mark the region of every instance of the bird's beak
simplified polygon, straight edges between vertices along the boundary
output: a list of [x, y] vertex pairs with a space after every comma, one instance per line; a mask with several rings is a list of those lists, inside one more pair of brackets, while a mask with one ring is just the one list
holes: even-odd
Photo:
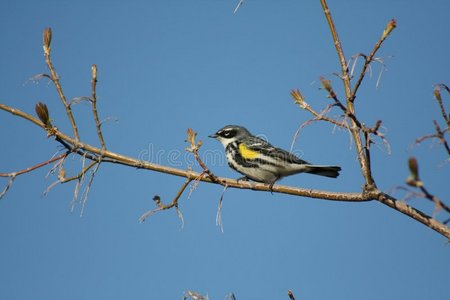
[[210, 138], [216, 138], [219, 136], [215, 133], [208, 136]]

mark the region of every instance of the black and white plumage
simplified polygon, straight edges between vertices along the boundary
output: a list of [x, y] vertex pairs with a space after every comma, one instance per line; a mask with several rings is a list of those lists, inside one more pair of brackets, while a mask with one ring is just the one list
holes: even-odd
[[222, 143], [225, 148], [226, 157], [230, 167], [242, 174], [247, 178], [259, 182], [267, 183], [272, 186], [278, 180], [284, 177], [300, 173], [307, 173], [334, 178], [338, 176], [341, 169], [339, 166], [333, 166], [313, 165], [299, 158], [293, 154], [280, 148], [275, 147], [266, 141], [251, 134], [246, 128], [235, 125], [227, 125], [209, 137], [216, 139]]

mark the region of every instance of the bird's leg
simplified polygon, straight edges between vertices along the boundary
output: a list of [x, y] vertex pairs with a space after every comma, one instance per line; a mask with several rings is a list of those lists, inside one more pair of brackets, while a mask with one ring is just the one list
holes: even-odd
[[271, 193], [272, 195], [273, 193], [273, 187], [276, 182], [277, 181], [281, 178], [280, 177], [276, 177], [274, 181], [270, 183], [269, 188], [269, 189]]

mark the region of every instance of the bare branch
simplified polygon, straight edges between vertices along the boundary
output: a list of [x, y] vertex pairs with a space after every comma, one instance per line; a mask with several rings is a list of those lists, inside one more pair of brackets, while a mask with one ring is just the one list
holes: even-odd
[[0, 200], [1, 200], [10, 188], [12, 185], [16, 177], [17, 176], [10, 176], [10, 179], [8, 183], [5, 187], [0, 194]]
[[[351, 87], [351, 79], [342, 46], [339, 38], [329, 9], [326, 0], [320, 0], [325, 16], [329, 26], [339, 60], [340, 62], [342, 75], [340, 77], [343, 82], [346, 99], [347, 114], [350, 118], [351, 124], [349, 128], [356, 146], [356, 151], [365, 182], [364, 190], [369, 190], [376, 189], [376, 185], [370, 170], [370, 157], [364, 155], [368, 152], [362, 150], [364, 148], [360, 133], [362, 127], [360, 123], [357, 119], [351, 116], [355, 116], [355, 112], [353, 102], [354, 95], [352, 94]], [[383, 36], [387, 36], [392, 30], [388, 31], [385, 30]]]
[[193, 153], [194, 156], [199, 165], [212, 181], [213, 182], [217, 182], [218, 180], [217, 176], [215, 176], [203, 162], [200, 158], [198, 151], [201, 145], [202, 145], [202, 141], [200, 140], [197, 144], [195, 140], [198, 133], [194, 132], [190, 127], [187, 131], [187, 136], [188, 136], [186, 141], [190, 143], [190, 148], [186, 148], [186, 151]]
[[223, 226], [222, 213], [222, 209], [223, 197], [225, 193], [225, 192], [228, 187], [226, 184], [222, 192], [219, 200], [217, 212], [216, 217], [216, 226], [220, 226], [222, 233], [223, 231]]
[[[355, 100], [357, 92], [365, 76], [367, 69], [373, 60], [376, 53], [379, 49], [384, 41], [390, 34], [396, 26], [396, 22], [393, 18], [391, 21], [389, 21], [384, 30], [382, 35], [375, 45], [371, 52], [369, 55], [370, 56], [360, 55], [364, 58], [365, 62], [355, 85], [351, 94], [351, 103]], [[380, 75], [381, 77], [381, 72]]]
[[[92, 96], [88, 99], [91, 103], [98, 136], [102, 148], [81, 142], [71, 108], [64, 95], [59, 79], [50, 58], [51, 48], [51, 29], [44, 30], [44, 53], [46, 62], [50, 72], [50, 78], [54, 85], [65, 108], [74, 133], [73, 138], [58, 130], [50, 121], [47, 107], [43, 103], [37, 106], [38, 119], [19, 110], [0, 104], [0, 109], [21, 117], [44, 129], [49, 136], [54, 136], [56, 141], [65, 147], [67, 151], [53, 169], [59, 167], [58, 181], [50, 186], [48, 190], [56, 184], [77, 180], [74, 195], [74, 204], [77, 200], [80, 188], [83, 184], [86, 173], [91, 169], [91, 176], [82, 196], [82, 202], [84, 206], [95, 175], [101, 162], [105, 162], [124, 165], [168, 174], [186, 178], [184, 183], [170, 204], [162, 204], [159, 197], [154, 198], [157, 208], [142, 215], [140, 221], [144, 221], [148, 216], [158, 211], [174, 208], [182, 221], [182, 215], [178, 208], [178, 201], [191, 181], [194, 181], [191, 194], [200, 181], [217, 184], [224, 186], [224, 191], [228, 188], [236, 188], [275, 192], [326, 200], [358, 202], [376, 200], [422, 223], [450, 239], [450, 228], [420, 211], [378, 190], [374, 181], [371, 170], [370, 147], [373, 142], [371, 137], [376, 136], [385, 141], [384, 136], [379, 131], [381, 121], [377, 122], [373, 127], [369, 128], [359, 121], [355, 113], [354, 102], [357, 92], [372, 61], [377, 60], [373, 57], [382, 44], [396, 26], [395, 19], [388, 23], [382, 35], [369, 56], [359, 55], [364, 58], [365, 62], [355, 86], [352, 91], [351, 82], [356, 60], [350, 72], [330, 11], [325, 0], [321, 0], [322, 7], [329, 26], [341, 67], [341, 74], [337, 74], [344, 84], [345, 101], [341, 101], [337, 96], [328, 80], [321, 78], [322, 84], [327, 91], [329, 97], [333, 99], [334, 103], [321, 112], [317, 112], [308, 105], [299, 91], [292, 91], [291, 95], [300, 107], [310, 112], [315, 118], [311, 121], [318, 120], [327, 121], [339, 127], [348, 129], [356, 146], [356, 151], [365, 183], [361, 193], [341, 193], [306, 189], [277, 185], [273, 187], [263, 183], [239, 182], [233, 179], [216, 177], [201, 160], [198, 152], [203, 141], [196, 142], [196, 134], [192, 129], [188, 129], [188, 141], [190, 145], [186, 150], [192, 153], [203, 171], [199, 173], [189, 170], [182, 170], [142, 161], [106, 150], [106, 146], [101, 131], [101, 123], [98, 118], [96, 93], [97, 69], [94, 64], [92, 68]], [[71, 153], [79, 155], [83, 158], [82, 169], [77, 175], [67, 178], [63, 166], [63, 160]], [[435, 121], [435, 127], [437, 132], [435, 136], [445, 142], [444, 134], [450, 129], [450, 124], [441, 100], [440, 89], [450, 90], [445, 86], [440, 86], [435, 94], [448, 128], [442, 130]], [[344, 118], [341, 122], [325, 116], [334, 105], [344, 111]], [[446, 207], [442, 202], [428, 192], [422, 185], [418, 186], [424, 194], [436, 203], [436, 208]], [[0, 196], [4, 195], [12, 183], [17, 174], [10, 173], [11, 180]], [[221, 208], [223, 192], [219, 202], [219, 212]], [[58, 158], [52, 158], [54, 163]], [[417, 175], [416, 182], [420, 181]], [[289, 296], [293, 298], [292, 291]]]
[[306, 110], [312, 114], [315, 118], [315, 120], [329, 122], [339, 127], [344, 127], [348, 126], [344, 123], [345, 122], [341, 123], [331, 118], [324, 116], [329, 110], [330, 107], [325, 108], [322, 112], [319, 113], [312, 109], [310, 105], [305, 101], [303, 96], [300, 92], [299, 90], [291, 90], [291, 95], [297, 105], [298, 104], [302, 109]]
[[377, 197], [377, 200], [382, 203], [408, 216], [432, 229], [441, 234], [450, 240], [450, 228], [444, 224], [435, 219], [401, 201], [399, 201], [391, 196], [384, 193], [380, 193]]
[[446, 150], [448, 155], [450, 155], [450, 147], [444, 135], [450, 129], [448, 128], [441, 130], [441, 129], [438, 123], [434, 119], [433, 123], [434, 122], [436, 133], [437, 131], [436, 136], [439, 140]]
[[46, 63], [50, 71], [51, 79], [55, 86], [61, 101], [64, 105], [65, 109], [73, 130], [75, 139], [77, 142], [79, 139], [79, 135], [77, 127], [70, 106], [67, 101], [62, 89], [59, 79], [52, 63], [50, 55], [51, 51], [51, 47], [52, 32], [51, 28], [46, 28], [44, 31], [44, 47], [43, 45], [44, 50], [44, 54]]
[[362, 128], [362, 125], [353, 113], [353, 112], [348, 109], [338, 98], [331, 85], [331, 81], [324, 78], [325, 77], [320, 77], [321, 82], [324, 89], [327, 90], [328, 94], [329, 94], [328, 97], [333, 99], [334, 101], [334, 105], [340, 108], [345, 115], [352, 119], [357, 128]]
[[97, 67], [94, 63], [92, 66], [92, 76], [91, 85], [92, 89], [91, 102], [93, 113], [94, 118], [96, 126], [97, 133], [102, 149], [106, 149], [106, 147], [105, 143], [101, 129], [101, 123], [98, 116], [97, 107], [96, 87], [97, 83]]
[[166, 210], [174, 207], [177, 208], [177, 211], [178, 215], [183, 222], [183, 220], [182, 216], [180, 217], [180, 213], [178, 209], [178, 202], [179, 199], [185, 190], [186, 188], [192, 180], [193, 179], [187, 178], [175, 197], [172, 201], [172, 202], [166, 205], [162, 203], [160, 197], [156, 194], [153, 199], [157, 205], [157, 208], [153, 210], [147, 212], [142, 215], [139, 219], [140, 222], [145, 222], [146, 218], [155, 213], [159, 211]]
[[342, 73], [341, 77], [343, 80], [346, 92], [346, 95], [350, 95], [350, 79], [349, 72], [347, 64], [343, 50], [332, 18], [331, 13], [325, 0], [320, 0], [321, 4], [332, 35], [337, 54], [341, 65]]
[[[72, 138], [59, 131], [57, 128], [53, 128], [55, 132], [54, 136], [58, 142], [62, 143], [64, 147], [73, 151], [80, 155], [87, 153], [87, 158], [93, 161], [120, 164], [130, 166], [135, 168], [151, 170], [154, 171], [192, 179], [193, 180], [197, 179], [202, 174], [189, 170], [184, 170], [143, 161], [113, 152], [101, 149], [86, 143], [76, 141]], [[360, 193], [345, 193], [322, 191], [277, 185], [273, 185], [273, 192], [274, 192], [327, 200], [356, 202], [365, 201], [370, 201], [370, 199]], [[243, 181], [238, 182], [234, 179], [229, 178], [217, 177], [216, 183], [229, 186], [229, 188], [249, 189], [261, 191], [270, 191], [269, 185], [262, 183], [251, 183]], [[31, 122], [44, 129], [45, 125], [40, 121], [34, 117], [22, 111], [15, 109], [0, 103], [0, 109], [23, 118]], [[215, 182], [208, 176], [200, 177], [200, 181], [212, 183]], [[76, 149], [72, 146], [76, 144], [78, 146]]]
[[63, 153], [58, 156], [52, 158], [48, 160], [37, 164], [19, 171], [14, 172], [10, 173], [0, 173], [0, 177], [14, 177], [33, 171], [39, 168], [43, 167], [56, 161], [60, 160], [64, 158], [68, 155], [68, 152], [64, 152], [66, 153]]
[[441, 113], [441, 114], [447, 125], [450, 131], [450, 117], [447, 113], [443, 104], [443, 103], [440, 91], [442, 90], [446, 90], [450, 95], [450, 89], [447, 85], [443, 84], [437, 84], [436, 86], [435, 84], [434, 95], [434, 96], [438, 103]]
[[424, 185], [423, 181], [419, 178], [419, 168], [418, 163], [416, 158], [412, 157], [408, 160], [409, 171], [410, 169], [410, 174], [407, 179], [406, 182], [408, 185], [420, 189], [423, 193], [419, 195], [424, 198], [429, 200], [435, 204], [435, 208], [434, 215], [442, 209], [444, 209], [448, 213], [450, 213], [450, 207], [444, 203], [436, 196], [432, 194], [428, 191]]
[[[423, 213], [405, 204], [398, 201], [392, 197], [376, 190], [367, 190], [362, 193], [346, 193], [323, 191], [278, 185], [274, 185], [271, 191], [268, 184], [260, 183], [253, 183], [242, 181], [238, 182], [234, 179], [228, 178], [217, 177], [215, 182], [208, 176], [200, 176], [203, 174], [188, 170], [182, 170], [174, 168], [146, 162], [109, 151], [100, 149], [86, 143], [78, 142], [64, 134], [55, 128], [53, 128], [55, 134], [56, 140], [72, 150], [71, 145], [79, 145], [75, 152], [80, 155], [86, 153], [86, 158], [93, 161], [120, 164], [164, 173], [182, 177], [192, 180], [199, 178], [201, 182], [216, 183], [230, 188], [249, 189], [259, 191], [268, 191], [325, 200], [357, 202], [377, 200], [415, 219], [440, 233], [450, 239], [450, 228], [442, 224]], [[0, 109], [21, 117], [30, 121], [42, 128], [45, 129], [45, 125], [33, 116], [0, 103]]]

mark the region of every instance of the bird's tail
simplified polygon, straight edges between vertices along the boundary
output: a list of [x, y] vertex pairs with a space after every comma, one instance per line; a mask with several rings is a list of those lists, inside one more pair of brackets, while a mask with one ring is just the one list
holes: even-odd
[[339, 171], [341, 171], [341, 167], [337, 166], [330, 166], [312, 165], [308, 165], [308, 168], [304, 171], [311, 174], [335, 178], [339, 176]]

